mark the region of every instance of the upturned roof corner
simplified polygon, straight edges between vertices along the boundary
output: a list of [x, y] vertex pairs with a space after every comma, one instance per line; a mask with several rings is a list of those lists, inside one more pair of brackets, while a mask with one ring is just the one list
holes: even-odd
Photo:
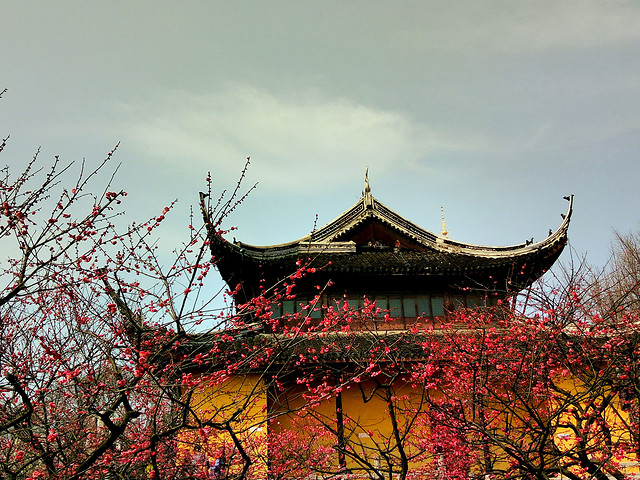
[[573, 209], [573, 195], [564, 197], [570, 204], [560, 226], [543, 240], [508, 246], [488, 246], [459, 242], [426, 230], [392, 210], [373, 196], [366, 170], [364, 192], [357, 202], [332, 221], [298, 240], [277, 245], [259, 246], [247, 244], [239, 241], [229, 242], [217, 232], [210, 231], [210, 248], [224, 279], [233, 289], [239, 283], [255, 283], [257, 292], [260, 281], [276, 283], [294, 273], [300, 262], [321, 268], [328, 280], [351, 278], [347, 283], [354, 284], [363, 279], [369, 282], [376, 278], [381, 282], [396, 282], [402, 277], [408, 282], [410, 276], [415, 286], [441, 284], [443, 288], [468, 288], [489, 282], [503, 284], [503, 290], [517, 291], [529, 285], [551, 267], [562, 251], [568, 240], [568, 231]]

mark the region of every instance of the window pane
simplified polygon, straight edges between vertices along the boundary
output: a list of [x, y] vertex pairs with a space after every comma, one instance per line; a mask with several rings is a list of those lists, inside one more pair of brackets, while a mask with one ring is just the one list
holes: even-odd
[[418, 297], [416, 300], [417, 306], [417, 310], [418, 316], [424, 316], [429, 317], [431, 314], [429, 304], [429, 299], [426, 297]]
[[406, 297], [408, 298], [403, 298], [403, 304], [404, 316], [407, 317], [417, 317], [416, 311], [415, 298], [413, 297]]
[[437, 296], [435, 296], [431, 298], [431, 302], [433, 311], [433, 317], [440, 317], [444, 316], [444, 306], [443, 297]]
[[[321, 318], [318, 315], [314, 316], [314, 313], [319, 313], [314, 311], [314, 306], [313, 302], [310, 302], [305, 299], [303, 302], [299, 301], [297, 303], [297, 312], [303, 312], [304, 316], [309, 316], [312, 318]], [[318, 301], [316, 305], [316, 311], [318, 306], [322, 304]]]
[[286, 313], [292, 314], [295, 312], [294, 307], [295, 309], [295, 304], [293, 300], [286, 300], [282, 302], [283, 311]]
[[382, 311], [377, 314], [378, 319], [379, 318], [383, 318], [387, 314], [386, 310], [388, 310], [388, 305], [387, 298], [386, 296], [384, 297], [376, 297], [375, 300], [376, 304], [376, 308], [382, 310]]
[[272, 316], [272, 318], [277, 318], [282, 316], [282, 311], [281, 304], [276, 302], [275, 302], [271, 304]]
[[311, 317], [309, 318], [318, 319], [322, 318], [323, 299], [319, 297], [313, 298], [306, 304], [308, 305], [307, 314]]
[[399, 298], [389, 298], [389, 309], [391, 317], [395, 317], [394, 318], [402, 316], [402, 300]]

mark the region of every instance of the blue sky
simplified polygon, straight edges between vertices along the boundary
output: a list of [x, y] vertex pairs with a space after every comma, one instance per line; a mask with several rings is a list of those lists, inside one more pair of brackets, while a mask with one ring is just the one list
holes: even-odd
[[97, 163], [119, 141], [116, 161], [123, 162], [114, 184], [128, 191], [127, 214], [132, 221], [150, 217], [177, 197], [179, 205], [163, 235], [167, 246], [177, 239], [209, 170], [218, 189], [233, 187], [247, 155], [253, 158], [246, 184], [259, 183], [258, 188], [229, 220], [238, 239], [255, 244], [281, 243], [299, 238], [311, 231], [317, 213], [320, 225], [331, 220], [359, 199], [367, 165], [374, 196], [405, 217], [434, 232], [440, 231], [440, 206], [444, 204], [449, 237], [466, 243], [508, 245], [545, 237], [550, 227], [556, 229], [567, 206], [562, 195], [575, 194], [575, 214], [569, 235], [572, 248], [598, 266], [606, 262], [614, 229], [625, 232], [639, 229], [640, 75], [640, 3], [621, 1], [442, 2], [416, 1], [287, 2], [274, 0], [235, 2], [95, 1], [3, 2], [0, 20], [0, 87], [9, 89], [0, 102], [0, 136], [12, 135], [1, 161], [19, 169], [41, 145], [43, 162], [57, 154], [65, 161], [82, 160]]

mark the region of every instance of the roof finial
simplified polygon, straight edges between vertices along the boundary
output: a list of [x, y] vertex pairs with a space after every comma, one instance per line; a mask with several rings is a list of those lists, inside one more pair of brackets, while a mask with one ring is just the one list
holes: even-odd
[[371, 190], [368, 177], [368, 165], [365, 170], [365, 186], [363, 194], [363, 200], [366, 208], [372, 208], [373, 206], [373, 198], [371, 194]]
[[368, 167], [369, 166], [365, 167], [365, 187], [364, 192], [366, 193], [370, 193], [371, 190], [370, 187], [368, 176]]
[[444, 208], [445, 207], [441, 206], [442, 225], [442, 231], [441, 233], [443, 237], [447, 237], [448, 233], [446, 226], [444, 214]]

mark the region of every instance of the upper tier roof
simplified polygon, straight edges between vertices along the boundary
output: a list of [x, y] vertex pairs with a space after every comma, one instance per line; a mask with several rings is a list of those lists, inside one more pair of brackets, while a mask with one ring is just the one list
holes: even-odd
[[509, 246], [482, 246], [454, 241], [425, 230], [392, 210], [372, 196], [367, 183], [364, 193], [359, 201], [337, 218], [309, 235], [285, 244], [265, 246], [257, 246], [239, 242], [230, 243], [217, 234], [211, 235], [211, 249], [223, 278], [233, 289], [239, 283], [243, 283], [245, 299], [259, 293], [258, 282], [263, 279], [268, 287], [295, 272], [299, 261], [322, 269], [309, 280], [315, 284], [330, 280], [340, 289], [391, 289], [423, 288], [449, 290], [453, 288], [464, 289], [493, 289], [499, 291], [510, 291], [522, 289], [534, 281], [555, 262], [567, 242], [567, 234], [573, 208], [573, 196], [565, 197], [569, 202], [568, 210], [559, 228], [542, 241]]

